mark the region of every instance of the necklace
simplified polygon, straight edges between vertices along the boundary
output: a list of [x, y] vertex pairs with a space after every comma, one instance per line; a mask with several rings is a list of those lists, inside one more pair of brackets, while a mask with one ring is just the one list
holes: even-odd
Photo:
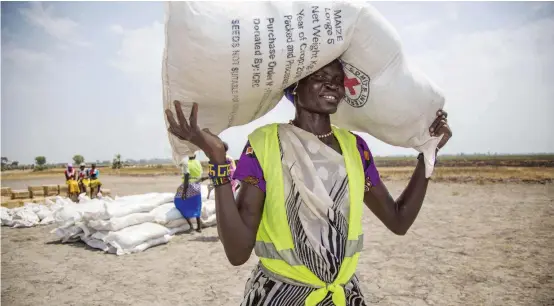
[[[314, 134], [317, 138], [321, 139], [329, 137], [334, 134], [332, 130], [331, 131], [325, 134], [319, 134], [321, 135], [315, 134]], [[290, 119], [289, 124], [295, 126], [292, 119], [291, 121]]]

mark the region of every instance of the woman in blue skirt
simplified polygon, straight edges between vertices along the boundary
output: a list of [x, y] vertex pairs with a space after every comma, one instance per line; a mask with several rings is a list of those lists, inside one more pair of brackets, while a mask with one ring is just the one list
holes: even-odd
[[201, 232], [202, 227], [202, 223], [200, 218], [202, 206], [201, 191], [201, 183], [202, 167], [200, 163], [196, 158], [196, 154], [184, 159], [182, 163], [183, 171], [183, 182], [178, 189], [174, 199], [174, 203], [176, 207], [187, 221], [192, 231], [193, 227], [190, 219], [196, 218], [197, 224], [196, 232]]

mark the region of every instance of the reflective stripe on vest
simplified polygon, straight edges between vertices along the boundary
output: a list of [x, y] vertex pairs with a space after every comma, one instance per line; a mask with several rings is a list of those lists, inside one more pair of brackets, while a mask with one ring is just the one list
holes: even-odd
[[336, 279], [330, 284], [324, 283], [297, 258], [294, 251], [294, 243], [287, 220], [282, 165], [278, 135], [278, 124], [270, 124], [254, 131], [249, 137], [250, 144], [254, 150], [262, 168], [266, 182], [266, 194], [263, 212], [256, 239], [255, 251], [260, 260], [263, 267], [272, 273], [313, 288], [319, 288], [306, 297], [305, 305], [314, 306], [323, 300], [329, 292], [333, 292], [332, 299], [334, 304], [338, 306], [346, 306], [344, 285], [349, 282], [355, 272], [360, 252], [363, 247], [363, 238], [361, 224], [363, 209], [364, 183], [364, 174], [361, 157], [356, 145], [356, 137], [347, 131], [332, 126], [334, 134], [340, 145], [344, 159], [348, 177], [349, 199], [350, 208], [348, 237], [344, 259]]
[[[261, 241], [256, 241], [255, 246], [255, 254], [259, 257], [271, 259], [282, 259], [290, 265], [293, 266], [302, 264], [294, 255], [294, 249], [289, 249], [278, 251], [273, 243]], [[358, 253], [362, 251], [363, 247], [363, 234], [358, 237], [358, 240], [347, 240], [345, 250], [345, 257], [351, 257]]]

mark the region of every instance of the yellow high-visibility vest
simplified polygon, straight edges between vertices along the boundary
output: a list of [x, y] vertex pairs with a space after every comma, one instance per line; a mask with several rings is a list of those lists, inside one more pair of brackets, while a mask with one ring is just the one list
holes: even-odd
[[193, 183], [198, 182], [201, 178], [203, 170], [200, 161], [199, 161], [195, 159], [194, 160], [190, 160], [188, 161], [189, 175], [190, 173], [189, 179], [191, 183]]
[[344, 260], [341, 265], [336, 279], [330, 284], [323, 282], [312, 272], [295, 256], [293, 239], [288, 223], [285, 204], [285, 196], [280, 149], [278, 137], [278, 124], [272, 124], [259, 128], [249, 135], [249, 140], [263, 171], [266, 184], [266, 194], [262, 217], [257, 233], [255, 247], [255, 252], [264, 268], [273, 273], [317, 289], [308, 296], [305, 302], [306, 306], [315, 306], [325, 298], [328, 292], [332, 292], [333, 303], [338, 306], [346, 306], [344, 287], [351, 279], [356, 271], [359, 255], [363, 247], [362, 218], [364, 190], [364, 174], [361, 157], [357, 148], [355, 136], [348, 131], [333, 126], [332, 130], [340, 145], [344, 159], [348, 177], [349, 199], [350, 209], [348, 235]]

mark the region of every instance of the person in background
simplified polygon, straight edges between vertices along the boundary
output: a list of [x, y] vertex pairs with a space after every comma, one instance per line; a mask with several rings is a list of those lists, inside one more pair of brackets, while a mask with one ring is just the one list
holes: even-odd
[[64, 172], [67, 186], [68, 186], [68, 197], [74, 201], [76, 201], [79, 194], [79, 186], [77, 181], [76, 180], [76, 172], [71, 163], [67, 164], [67, 168]]
[[179, 210], [190, 226], [190, 230], [193, 230], [193, 225], [190, 219], [196, 218], [197, 224], [197, 232], [202, 232], [201, 211], [202, 207], [201, 188], [200, 180], [201, 180], [203, 170], [200, 162], [196, 158], [195, 154], [188, 157], [185, 157], [182, 162], [183, 181], [177, 190], [174, 200], [175, 207]]
[[[218, 233], [229, 261], [234, 266], [242, 265], [249, 259], [253, 249], [260, 260], [253, 270], [245, 288], [242, 306], [261, 305], [316, 305], [357, 306], [366, 305], [359, 280], [355, 274], [364, 239], [362, 227], [363, 204], [394, 234], [404, 236], [415, 220], [422, 206], [429, 182], [425, 175], [425, 166], [422, 153], [417, 157], [417, 165], [407, 186], [398, 198], [394, 199], [380, 178], [370, 151], [365, 141], [349, 131], [331, 125], [330, 115], [336, 112], [345, 95], [345, 74], [340, 60], [335, 60], [286, 89], [285, 93], [295, 106], [295, 118], [288, 124], [272, 124], [259, 128], [250, 134], [234, 176], [242, 185], [236, 199], [233, 193], [224, 144], [219, 137], [197, 125], [198, 105], [194, 102], [189, 120], [185, 118], [179, 102], [175, 101], [178, 123], [169, 109], [165, 112], [170, 125], [169, 131], [179, 139], [189, 141], [204, 151], [210, 162], [210, 176], [214, 184]], [[452, 136], [447, 120], [447, 113], [440, 109], [429, 129], [430, 136], [441, 137], [438, 148], [442, 148]]]
[[89, 178], [88, 169], [86, 169], [86, 165], [85, 163], [81, 163], [79, 169], [77, 173], [77, 178], [80, 190], [80, 193], [86, 193], [86, 188], [89, 184]]
[[89, 169], [89, 185], [91, 190], [91, 194], [90, 195], [91, 199], [95, 197], [100, 193], [101, 193], [101, 187], [102, 185], [99, 179], [99, 171], [96, 167], [96, 164], [92, 163], [90, 171]]

